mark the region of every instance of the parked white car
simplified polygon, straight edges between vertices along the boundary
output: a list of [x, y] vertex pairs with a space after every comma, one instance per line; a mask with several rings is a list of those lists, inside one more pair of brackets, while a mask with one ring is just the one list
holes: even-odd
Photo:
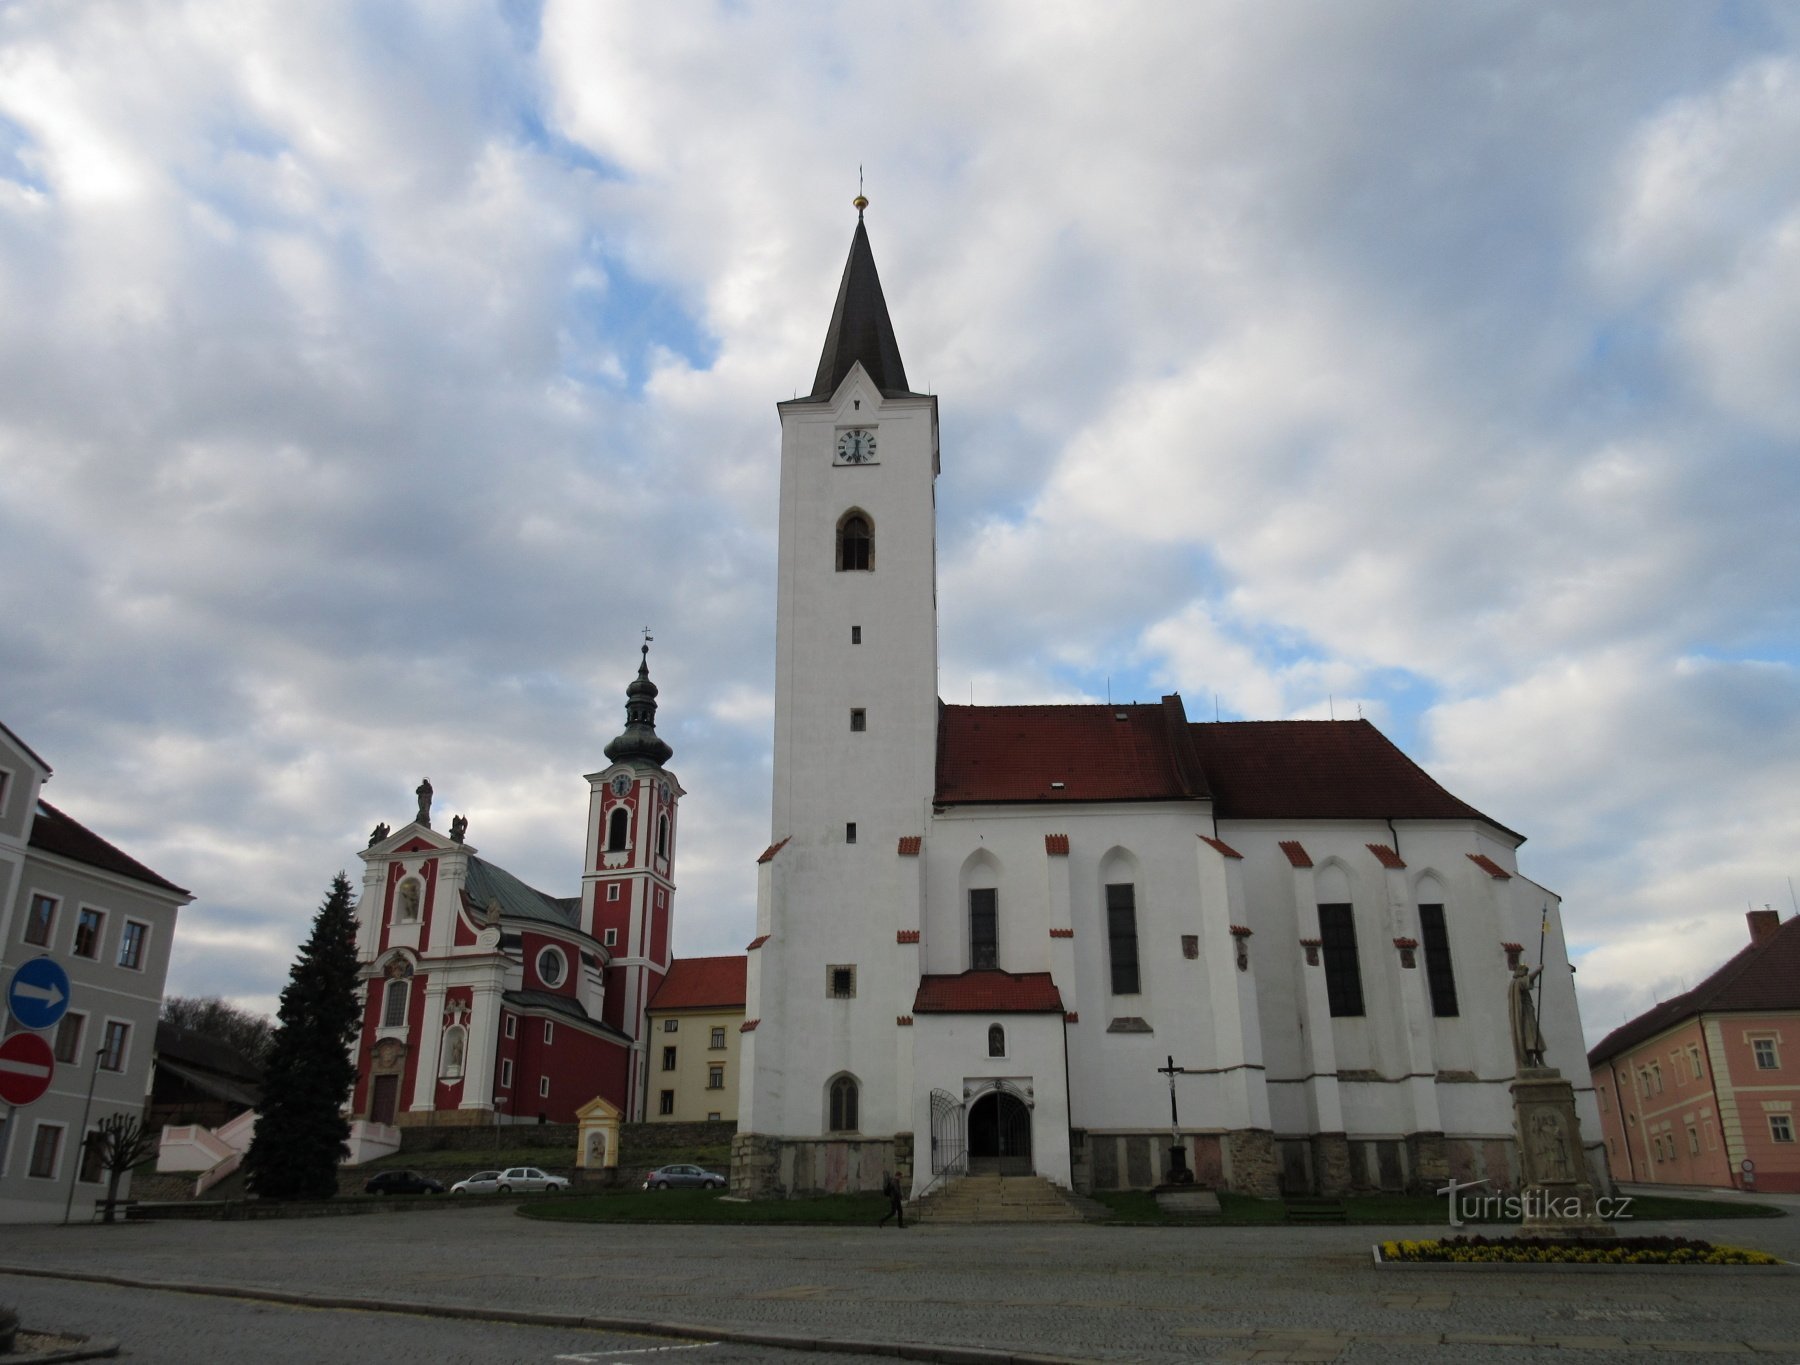
[[566, 1178], [551, 1175], [535, 1167], [513, 1167], [501, 1172], [496, 1183], [496, 1191], [503, 1194], [517, 1191], [532, 1192], [557, 1193], [567, 1189], [569, 1182]]
[[463, 1180], [454, 1183], [449, 1190], [453, 1194], [478, 1193], [493, 1193], [497, 1191], [501, 1175], [500, 1170], [487, 1170], [478, 1172]]

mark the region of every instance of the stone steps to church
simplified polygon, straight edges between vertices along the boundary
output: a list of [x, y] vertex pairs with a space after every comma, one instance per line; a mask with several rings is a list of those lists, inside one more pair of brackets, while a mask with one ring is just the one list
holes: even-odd
[[931, 1194], [908, 1210], [913, 1218], [921, 1222], [960, 1223], [1016, 1222], [1083, 1222], [1084, 1216], [1061, 1190], [1039, 1176], [966, 1176]]

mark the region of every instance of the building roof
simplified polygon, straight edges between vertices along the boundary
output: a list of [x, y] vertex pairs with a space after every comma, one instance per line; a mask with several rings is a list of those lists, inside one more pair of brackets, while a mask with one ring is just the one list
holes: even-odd
[[650, 1011], [705, 1008], [744, 1008], [747, 996], [746, 988], [747, 956], [735, 955], [674, 959], [648, 1006]]
[[1590, 1068], [1630, 1049], [1689, 1018], [1708, 1013], [1800, 1010], [1800, 915], [1782, 922], [1778, 930], [1760, 942], [1751, 942], [1693, 989], [1660, 1003], [1614, 1030], [1589, 1052]]
[[628, 1045], [632, 1042], [628, 1035], [601, 1019], [590, 1016], [574, 998], [537, 990], [507, 990], [502, 992], [502, 1001], [520, 1010], [538, 1011], [557, 1015], [610, 1039]]
[[0, 735], [4, 735], [24, 756], [41, 768], [46, 776], [50, 775], [52, 770], [49, 764], [12, 730], [0, 721]]
[[499, 901], [502, 919], [526, 920], [552, 924], [569, 930], [579, 926], [579, 900], [552, 897], [529, 886], [509, 872], [471, 853], [468, 859], [468, 869], [464, 889], [471, 905], [480, 911], [492, 901]]
[[940, 707], [936, 804], [1212, 799], [1220, 819], [1474, 819], [1519, 837], [1447, 791], [1366, 720], [1189, 723], [1178, 694], [1156, 704]]
[[972, 969], [957, 975], [926, 975], [921, 978], [913, 1006], [913, 1013], [1063, 1013], [1063, 1002], [1049, 972], [1010, 973], [995, 969]]
[[40, 798], [29, 841], [31, 847], [183, 896], [191, 894], [157, 874], [55, 807]]
[[936, 804], [1198, 799], [1209, 795], [1205, 779], [1196, 761], [1178, 696], [1159, 704], [1011, 706], [941, 706], [937, 762]]
[[903, 396], [911, 394], [860, 211], [810, 398], [829, 400], [855, 363], [860, 361], [877, 388], [886, 396]]

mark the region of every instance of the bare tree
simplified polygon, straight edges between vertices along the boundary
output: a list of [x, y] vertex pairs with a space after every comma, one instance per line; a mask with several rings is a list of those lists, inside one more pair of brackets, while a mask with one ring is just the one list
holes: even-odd
[[162, 1021], [225, 1044], [251, 1064], [260, 1067], [265, 1059], [274, 1024], [268, 1017], [235, 1006], [219, 997], [192, 997], [170, 996], [163, 1000], [160, 1017]]
[[108, 1177], [107, 1195], [103, 1208], [103, 1222], [114, 1223], [119, 1184], [127, 1173], [156, 1149], [159, 1135], [143, 1128], [139, 1116], [127, 1113], [118, 1113], [100, 1121], [89, 1140], [98, 1150], [99, 1162]]

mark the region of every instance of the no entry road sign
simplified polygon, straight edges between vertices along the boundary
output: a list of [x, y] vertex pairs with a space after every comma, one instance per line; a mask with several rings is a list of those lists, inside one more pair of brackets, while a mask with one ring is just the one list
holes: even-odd
[[14, 1106], [30, 1105], [47, 1090], [54, 1073], [55, 1065], [50, 1046], [43, 1038], [33, 1033], [16, 1033], [0, 1042], [0, 1099]]
[[39, 957], [23, 963], [16, 971], [8, 990], [8, 1004], [13, 1017], [28, 1029], [41, 1030], [55, 1026], [67, 1009], [70, 991], [69, 979], [65, 971], [55, 960], [48, 957]]

